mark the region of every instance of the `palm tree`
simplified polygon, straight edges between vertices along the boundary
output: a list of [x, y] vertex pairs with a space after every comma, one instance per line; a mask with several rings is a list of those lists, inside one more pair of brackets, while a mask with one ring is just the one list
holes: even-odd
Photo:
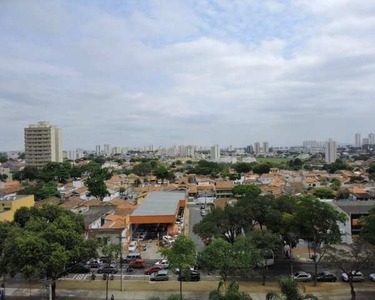
[[290, 277], [284, 276], [282, 277], [281, 277], [279, 282], [281, 290], [281, 294], [279, 293], [273, 292], [269, 292], [266, 296], [266, 300], [317, 300], [319, 299], [315, 296], [311, 294], [304, 294], [300, 292], [300, 284], [292, 278]]
[[220, 281], [217, 289], [213, 291], [210, 292], [209, 296], [209, 300], [253, 300], [253, 298], [248, 294], [244, 292], [240, 292], [239, 290], [239, 286], [236, 282], [232, 282], [229, 286], [225, 291], [223, 294], [220, 290], [225, 285], [223, 281]]

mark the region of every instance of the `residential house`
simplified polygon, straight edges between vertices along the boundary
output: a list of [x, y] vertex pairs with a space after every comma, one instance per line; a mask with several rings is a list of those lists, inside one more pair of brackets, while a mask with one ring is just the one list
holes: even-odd
[[215, 186], [215, 194], [216, 198], [231, 198], [233, 197], [233, 193], [234, 183], [231, 181], [216, 181]]
[[16, 210], [22, 207], [30, 207], [34, 206], [34, 195], [20, 195], [12, 194], [14, 195], [9, 195], [0, 197], [0, 221], [13, 221]]
[[367, 193], [367, 191], [362, 188], [358, 187], [349, 187], [348, 189], [350, 194], [349, 195], [349, 200], [352, 201], [357, 201], [374, 199], [371, 195]]

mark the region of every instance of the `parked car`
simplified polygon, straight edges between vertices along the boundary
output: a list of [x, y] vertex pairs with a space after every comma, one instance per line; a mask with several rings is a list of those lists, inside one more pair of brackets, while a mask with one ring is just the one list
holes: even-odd
[[[353, 271], [351, 273], [353, 277], [352, 278], [352, 282], [364, 282], [364, 277], [362, 272], [358, 271], [357, 272]], [[342, 281], [345, 282], [349, 282], [349, 277], [347, 273], [342, 273], [341, 278]]]
[[201, 210], [201, 216], [206, 216], [207, 212], [206, 214], [206, 210]]
[[70, 272], [68, 273], [79, 273], [77, 274], [89, 273], [90, 271], [90, 270], [89, 266], [81, 265], [77, 265], [79, 266], [74, 267], [68, 271]]
[[129, 244], [128, 248], [129, 252], [135, 252], [137, 249], [138, 244], [137, 241], [133, 241]]
[[112, 264], [108, 265], [110, 266], [106, 265], [108, 266], [101, 266], [98, 270], [98, 272], [99, 274], [104, 273], [108, 274], [113, 273], [117, 273], [118, 271], [116, 265]]
[[145, 269], [145, 274], [148, 275], [149, 275], [153, 273], [157, 272], [164, 269], [163, 268], [161, 265], [155, 265], [153, 266]]
[[87, 266], [88, 265], [92, 268], [99, 268], [102, 264], [101, 260], [99, 259], [91, 259], [91, 260], [87, 262]]
[[159, 261], [154, 264], [156, 265], [160, 265], [164, 268], [162, 269], [168, 269], [169, 267], [169, 263], [168, 261], [164, 259], [164, 260]]
[[370, 280], [373, 282], [375, 282], [375, 273], [373, 273], [369, 275]]
[[192, 271], [188, 271], [182, 272], [182, 275], [180, 276], [178, 276], [178, 281], [200, 281], [200, 273], [198, 271], [194, 270]]
[[137, 259], [141, 259], [142, 258], [140, 253], [130, 253], [124, 257], [123, 256], [122, 263], [131, 263], [129, 262], [133, 261]]
[[293, 277], [294, 279], [294, 280], [302, 282], [310, 282], [312, 278], [311, 274], [310, 274], [306, 272], [301, 271], [294, 273]]
[[141, 259], [137, 259], [133, 261], [131, 261], [129, 265], [134, 268], [144, 268], [145, 266], [145, 260]]
[[[197, 269], [197, 267], [193, 266], [191, 266], [191, 267], [185, 270], [184, 268], [182, 271], [183, 272], [187, 270], [194, 271], [198, 270]], [[175, 273], [178, 274], [180, 270], [179, 268], [175, 268]]]
[[172, 243], [174, 243], [174, 239], [170, 236], [168, 235], [166, 235], [162, 237], [162, 240], [171, 244]]
[[337, 280], [337, 279], [336, 275], [329, 271], [324, 271], [319, 273], [318, 273], [316, 278], [318, 282], [336, 282]]
[[166, 270], [161, 270], [155, 273], [152, 273], [150, 276], [150, 281], [167, 281], [169, 280], [168, 271]]

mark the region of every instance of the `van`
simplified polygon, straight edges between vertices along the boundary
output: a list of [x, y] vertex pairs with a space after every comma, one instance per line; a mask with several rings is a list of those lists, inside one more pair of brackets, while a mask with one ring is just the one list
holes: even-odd
[[122, 259], [122, 262], [125, 263], [130, 263], [130, 262], [135, 260], [137, 259], [141, 259], [141, 254], [139, 253], [129, 253], [127, 256]]

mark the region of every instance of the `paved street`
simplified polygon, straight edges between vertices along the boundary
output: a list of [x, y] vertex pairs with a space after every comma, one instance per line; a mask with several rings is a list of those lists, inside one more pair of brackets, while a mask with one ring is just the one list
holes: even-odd
[[201, 221], [202, 217], [200, 214], [200, 206], [195, 204], [196, 203], [190, 204], [189, 202], [188, 206], [189, 212], [189, 235], [195, 242], [197, 246], [197, 251], [201, 251], [204, 249], [204, 245], [200, 237], [194, 234], [193, 231], [193, 226]]

